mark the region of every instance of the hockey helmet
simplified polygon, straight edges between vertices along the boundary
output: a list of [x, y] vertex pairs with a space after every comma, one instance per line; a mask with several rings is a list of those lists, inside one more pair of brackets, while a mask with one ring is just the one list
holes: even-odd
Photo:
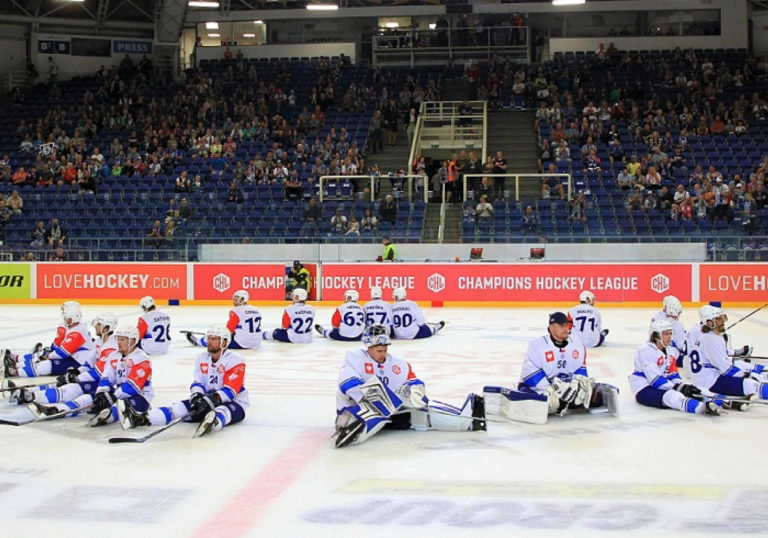
[[247, 304], [250, 298], [249, 293], [245, 290], [240, 290], [236, 291], [233, 295], [233, 301], [237, 306]]
[[403, 287], [399, 287], [393, 290], [393, 300], [398, 301], [403, 300], [407, 298], [407, 292], [405, 288]]
[[139, 306], [141, 307], [144, 312], [146, 312], [156, 306], [154, 300], [152, 296], [147, 295], [141, 298], [139, 302]]
[[709, 305], [705, 305], [699, 308], [699, 319], [701, 325], [708, 325], [708, 321], [712, 320], [714, 322], [719, 316], [724, 316], [724, 312], [720, 308]]
[[226, 327], [220, 326], [210, 326], [206, 331], [206, 338], [216, 337], [221, 339], [221, 348], [225, 348], [228, 346], [231, 335], [230, 331]]
[[673, 295], [669, 295], [663, 298], [663, 309], [666, 314], [670, 316], [675, 317], [679, 316], [682, 312], [682, 305], [679, 299]]
[[355, 290], [347, 290], [344, 295], [344, 298], [345, 302], [356, 302], [359, 298], [359, 293]]
[[580, 293], [579, 298], [579, 299], [581, 303], [586, 303], [592, 305], [595, 303], [595, 295], [590, 291], [585, 290]]
[[75, 301], [67, 301], [61, 305], [61, 309], [62, 319], [65, 324], [75, 324], [80, 322], [82, 318], [82, 312], [81, 307], [79, 303]]
[[303, 288], [296, 288], [291, 292], [291, 296], [294, 301], [303, 302], [307, 300], [308, 295], [307, 291]]
[[361, 338], [362, 342], [368, 347], [383, 345], [390, 345], [391, 341], [387, 327], [380, 324], [374, 324], [365, 328]]
[[379, 286], [375, 286], [370, 289], [370, 293], [372, 301], [373, 300], [378, 300], [382, 299], [383, 295], [383, 292], [381, 287]]

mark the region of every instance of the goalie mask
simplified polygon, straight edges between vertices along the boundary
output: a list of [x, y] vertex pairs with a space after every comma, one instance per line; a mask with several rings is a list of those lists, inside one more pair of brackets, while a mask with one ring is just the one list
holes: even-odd
[[380, 324], [375, 324], [367, 327], [362, 334], [361, 340], [366, 347], [370, 347], [382, 345], [391, 346], [391, 341], [387, 327]]

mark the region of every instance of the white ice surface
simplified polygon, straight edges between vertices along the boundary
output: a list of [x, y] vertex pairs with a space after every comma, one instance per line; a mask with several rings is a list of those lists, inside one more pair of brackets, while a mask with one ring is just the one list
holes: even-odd
[[[338, 450], [332, 444], [335, 379], [346, 349], [356, 345], [317, 338], [309, 346], [265, 342], [259, 351], [247, 351], [247, 383], [252, 403], [245, 421], [205, 438], [192, 439], [193, 424], [181, 424], [142, 444], [109, 445], [107, 438], [120, 435], [142, 436], [151, 429], [123, 432], [118, 425], [88, 429], [82, 417], [21, 426], [0, 426], [0, 526], [3, 536], [174, 536], [335, 537], [614, 536], [728, 536], [768, 533], [768, 408], [756, 405], [747, 413], [712, 417], [639, 407], [634, 401], [625, 377], [632, 371], [633, 353], [645, 338], [652, 309], [604, 308], [604, 326], [611, 330], [605, 346], [588, 353], [589, 375], [620, 387], [621, 416], [600, 415], [553, 418], [544, 426], [490, 422], [487, 432], [383, 432], [366, 443]], [[434, 339], [395, 342], [390, 351], [410, 361], [432, 397], [456, 404], [486, 384], [515, 385], [528, 341], [544, 332], [549, 309], [441, 309], [426, 309], [427, 320], [449, 322]], [[193, 359], [200, 349], [189, 346], [178, 329], [202, 330], [212, 322], [225, 323], [227, 307], [170, 307], [174, 342], [168, 355], [154, 357], [155, 404], [161, 405], [187, 396]], [[58, 318], [57, 306], [1, 306], [0, 311], [0, 345], [22, 352], [52, 338]], [[731, 331], [737, 344], [754, 344], [757, 354], [768, 354], [762, 337], [768, 327], [767, 314], [760, 312]], [[84, 305], [84, 320], [110, 309], [123, 321], [135, 322], [138, 308]], [[0, 418], [29, 417], [27, 411], [0, 399]], [[281, 308], [261, 308], [266, 329], [278, 326]], [[328, 324], [332, 308], [318, 308], [318, 322]], [[694, 308], [683, 313], [685, 327], [696, 321]], [[747, 311], [731, 311], [733, 321]]]

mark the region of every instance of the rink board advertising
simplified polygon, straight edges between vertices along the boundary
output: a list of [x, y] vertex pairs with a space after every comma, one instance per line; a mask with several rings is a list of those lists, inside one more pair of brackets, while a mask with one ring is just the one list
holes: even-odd
[[749, 302], [755, 301], [764, 302], [768, 301], [768, 264], [731, 264], [701, 264], [699, 272], [699, 300], [704, 301], [726, 301]]
[[138, 299], [145, 295], [151, 295], [156, 299], [187, 299], [187, 273], [186, 264], [154, 264], [150, 263], [102, 264], [80, 263], [37, 263], [37, 298], [46, 298], [70, 299], [74, 298], [87, 299]]
[[31, 296], [31, 285], [30, 281], [31, 277], [30, 265], [25, 263], [2, 263], [0, 266], [0, 299], [29, 299]]
[[641, 301], [660, 301], [665, 295], [674, 294], [683, 301], [691, 301], [691, 264], [645, 264], [481, 264], [467, 263], [444, 264], [324, 264], [322, 271], [323, 300], [342, 301], [345, 289], [358, 289], [362, 300], [370, 300], [370, 286], [381, 286], [386, 300], [390, 300], [392, 290], [398, 287], [406, 287], [410, 299], [428, 301], [577, 301], [581, 290], [591, 290], [604, 302]]
[[[287, 275], [287, 264], [264, 263], [266, 264], [194, 264], [194, 299], [201, 300], [229, 300], [236, 291], [242, 289], [247, 290], [252, 300], [285, 300], [285, 287]], [[304, 264], [313, 277], [316, 273], [316, 266], [312, 264]], [[310, 294], [310, 300], [316, 297], [316, 286], [313, 285]]]

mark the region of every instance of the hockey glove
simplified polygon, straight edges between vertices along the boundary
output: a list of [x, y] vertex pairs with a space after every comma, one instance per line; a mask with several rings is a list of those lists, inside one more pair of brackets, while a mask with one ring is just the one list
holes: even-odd
[[93, 411], [97, 413], [112, 406], [117, 400], [113, 392], [109, 391], [107, 392], [100, 392], [95, 395], [93, 399]]
[[695, 385], [679, 383], [674, 386], [674, 390], [678, 391], [688, 398], [695, 398], [701, 395], [702, 391], [697, 387]]
[[190, 420], [195, 421], [201, 420], [208, 412], [212, 410], [221, 403], [221, 396], [216, 392], [205, 395], [197, 392], [190, 400], [190, 406], [192, 413]]
[[407, 383], [402, 385], [396, 390], [396, 394], [402, 399], [404, 406], [415, 408], [423, 408], [430, 402], [426, 396], [424, 384], [411, 384]]
[[59, 387], [69, 383], [78, 383], [79, 370], [76, 368], [69, 368], [64, 374], [57, 376], [56, 381], [56, 386]]

